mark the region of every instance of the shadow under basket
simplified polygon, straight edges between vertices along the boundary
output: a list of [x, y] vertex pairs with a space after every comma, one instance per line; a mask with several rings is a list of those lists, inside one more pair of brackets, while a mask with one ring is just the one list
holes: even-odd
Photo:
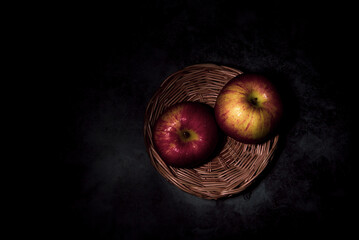
[[176, 168], [168, 165], [161, 159], [154, 146], [152, 129], [156, 121], [166, 108], [178, 102], [191, 101], [202, 102], [214, 107], [217, 96], [222, 88], [228, 81], [242, 72], [233, 68], [211, 64], [197, 64], [185, 68], [173, 74], [166, 78], [149, 102], [146, 109], [144, 125], [144, 137], [147, 150], [152, 164], [161, 175], [170, 182], [182, 190], [196, 196], [207, 199], [217, 199], [227, 197], [240, 193], [248, 187], [265, 168], [272, 159], [273, 155], [278, 143], [278, 135], [261, 144], [245, 144], [237, 141], [225, 135], [221, 149], [206, 163], [194, 168]]

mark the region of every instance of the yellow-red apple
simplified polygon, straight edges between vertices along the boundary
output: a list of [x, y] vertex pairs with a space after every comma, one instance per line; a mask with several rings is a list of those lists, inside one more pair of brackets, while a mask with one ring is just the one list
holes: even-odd
[[256, 74], [241, 74], [229, 81], [223, 88], [218, 95], [214, 109], [217, 123], [224, 133], [236, 140], [245, 143], [259, 143], [265, 140], [274, 132], [280, 121], [283, 110], [282, 103], [278, 92], [272, 83], [264, 76]]

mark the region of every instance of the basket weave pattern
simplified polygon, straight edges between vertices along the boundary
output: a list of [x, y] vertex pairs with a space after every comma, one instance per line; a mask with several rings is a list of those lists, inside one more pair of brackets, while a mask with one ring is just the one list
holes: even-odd
[[212, 158], [209, 162], [195, 168], [176, 168], [165, 164], [154, 148], [152, 129], [156, 121], [166, 108], [176, 103], [186, 101], [195, 101], [205, 103], [214, 108], [217, 96], [225, 84], [232, 78], [243, 73], [240, 71], [229, 67], [212, 64], [197, 64], [185, 68], [173, 74], [166, 78], [149, 102], [146, 110], [144, 126], [144, 135], [146, 147], [152, 164], [159, 173], [170, 182], [182, 190], [199, 197], [207, 199], [215, 199], [231, 196], [240, 192], [247, 188], [253, 181], [264, 169], [273, 157], [273, 154], [278, 142], [278, 135], [269, 140], [261, 144], [243, 144], [229, 137], [225, 137], [223, 146], [217, 155]]

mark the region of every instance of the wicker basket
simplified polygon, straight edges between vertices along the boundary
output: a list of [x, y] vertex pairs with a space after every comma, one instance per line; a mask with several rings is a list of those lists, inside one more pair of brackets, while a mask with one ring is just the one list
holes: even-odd
[[273, 158], [273, 154], [278, 142], [278, 135], [264, 143], [260, 144], [243, 144], [229, 137], [225, 136], [221, 148], [216, 156], [208, 162], [195, 168], [177, 168], [166, 165], [154, 148], [152, 129], [156, 120], [163, 112], [168, 107], [176, 103], [186, 101], [195, 101], [202, 102], [214, 107], [217, 95], [225, 84], [232, 78], [243, 72], [229, 67], [212, 64], [197, 64], [185, 68], [169, 76], [161, 85], [149, 102], [145, 113], [144, 132], [145, 144], [152, 164], [161, 175], [176, 186], [186, 192], [205, 199], [216, 199], [231, 196], [245, 190], [265, 168], [270, 160]]

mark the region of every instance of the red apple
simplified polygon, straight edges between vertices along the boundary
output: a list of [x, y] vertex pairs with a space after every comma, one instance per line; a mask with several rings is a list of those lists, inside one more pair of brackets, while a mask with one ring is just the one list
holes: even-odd
[[236, 140], [245, 143], [259, 143], [267, 139], [275, 130], [281, 118], [283, 109], [280, 97], [276, 89], [270, 81], [264, 76], [256, 74], [242, 74], [230, 80], [222, 89], [217, 98], [215, 106], [215, 115], [217, 123], [224, 133]]
[[165, 111], [155, 123], [153, 131], [153, 138], [156, 150], [166, 164], [176, 167], [192, 167], [203, 163], [208, 160], [217, 145], [218, 139], [218, 127], [211, 107], [202, 103], [194, 102], [183, 102], [174, 105], [165, 110]]

